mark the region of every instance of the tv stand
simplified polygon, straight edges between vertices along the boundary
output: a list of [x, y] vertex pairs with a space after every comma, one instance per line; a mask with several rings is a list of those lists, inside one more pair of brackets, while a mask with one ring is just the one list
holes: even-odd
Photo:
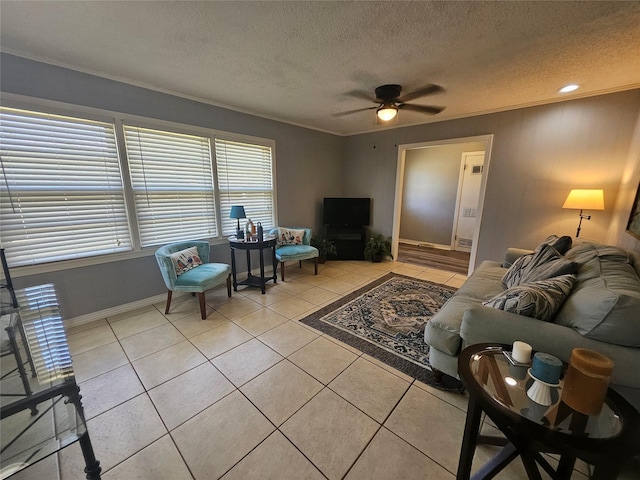
[[338, 260], [364, 260], [364, 250], [366, 242], [366, 227], [360, 226], [339, 226], [325, 225], [325, 238], [330, 241], [334, 242], [336, 246]]

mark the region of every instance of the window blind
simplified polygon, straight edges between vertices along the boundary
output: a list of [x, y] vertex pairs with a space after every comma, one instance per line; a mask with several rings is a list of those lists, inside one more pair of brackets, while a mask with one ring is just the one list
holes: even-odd
[[72, 363], [62, 320], [54, 287], [51, 283], [34, 287], [30, 287], [17, 291], [20, 319], [39, 383], [45, 384], [58, 379], [62, 379], [73, 376]]
[[0, 223], [2, 243], [12, 266], [16, 266], [128, 251], [132, 248], [125, 206], [121, 174], [113, 124], [0, 107], [0, 162], [2, 176], [0, 180]]
[[163, 244], [180, 240], [209, 238], [217, 236], [212, 159], [209, 138], [179, 134], [124, 125], [124, 130], [141, 245], [146, 246]]
[[243, 143], [220, 139], [215, 139], [215, 150], [220, 198], [222, 235], [235, 235], [237, 220], [229, 218], [232, 205], [243, 205], [247, 215], [254, 223], [261, 222], [263, 227], [266, 231], [274, 226], [274, 196], [272, 154], [271, 147], [260, 145]]

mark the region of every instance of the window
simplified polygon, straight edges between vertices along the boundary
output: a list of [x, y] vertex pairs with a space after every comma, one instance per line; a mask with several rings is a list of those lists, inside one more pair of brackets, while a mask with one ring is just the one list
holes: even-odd
[[208, 238], [217, 236], [212, 160], [208, 138], [140, 128], [124, 125], [124, 131], [140, 241], [142, 247], [164, 244], [179, 240]]
[[235, 234], [236, 221], [229, 218], [231, 205], [242, 205], [254, 223], [261, 222], [266, 231], [275, 225], [275, 193], [273, 175], [273, 141], [250, 140], [238, 135], [231, 140], [206, 129], [164, 122], [159, 125], [137, 117], [117, 118], [100, 121], [105, 113], [86, 108], [95, 119], [76, 118], [75, 113], [59, 115], [0, 106], [0, 229], [2, 246], [12, 267], [130, 252], [185, 239], [208, 239]]
[[274, 206], [274, 197], [272, 155], [271, 147], [225, 140], [215, 139], [215, 147], [222, 222], [222, 235], [234, 235], [237, 225], [236, 220], [228, 218], [232, 205], [243, 205], [246, 213], [254, 223], [261, 222], [266, 232], [275, 225]]
[[128, 251], [133, 249], [128, 225], [114, 129], [112, 124], [75, 118], [45, 114], [1, 107], [0, 112], [0, 163], [2, 170], [0, 181], [0, 213], [2, 242], [12, 266], [16, 266]]

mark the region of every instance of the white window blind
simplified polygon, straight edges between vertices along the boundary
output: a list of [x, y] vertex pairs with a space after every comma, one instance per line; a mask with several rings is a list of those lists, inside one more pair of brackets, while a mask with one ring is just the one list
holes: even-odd
[[1, 107], [0, 112], [0, 164], [2, 169], [0, 181], [0, 223], [2, 243], [11, 265], [15, 266], [85, 257], [132, 250], [113, 124]]
[[59, 378], [63, 379], [73, 375], [72, 363], [56, 294], [53, 284], [45, 284], [16, 291], [22, 325], [30, 355], [34, 365], [39, 384], [46, 384]]
[[220, 196], [222, 235], [235, 235], [237, 220], [229, 218], [232, 205], [243, 205], [246, 215], [256, 224], [260, 221], [266, 231], [274, 226], [274, 189], [273, 182], [272, 149], [267, 146], [216, 139], [215, 144], [216, 159]]
[[167, 243], [180, 240], [208, 238], [217, 236], [212, 160], [209, 139], [205, 137], [200, 137], [124, 125], [124, 132], [140, 239], [142, 247]]

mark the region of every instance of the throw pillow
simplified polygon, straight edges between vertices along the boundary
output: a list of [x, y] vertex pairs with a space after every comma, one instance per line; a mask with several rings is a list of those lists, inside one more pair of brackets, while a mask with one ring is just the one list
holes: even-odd
[[278, 243], [280, 245], [302, 245], [305, 231], [304, 229], [297, 229], [283, 228], [279, 228]]
[[576, 278], [574, 274], [567, 274], [516, 286], [507, 290], [482, 304], [490, 307], [546, 321], [551, 320], [573, 288]]
[[178, 276], [202, 264], [203, 262], [199, 256], [197, 247], [195, 246], [171, 254], [171, 258], [175, 271]]
[[544, 245], [549, 245], [553, 247], [557, 252], [563, 255], [571, 248], [572, 244], [572, 237], [566, 236], [559, 237], [556, 235], [551, 235], [544, 240], [543, 240], [539, 246], [534, 250], [536, 251], [540, 250]]
[[525, 255], [517, 259], [504, 275], [502, 281], [508, 288], [526, 283], [549, 278], [565, 274], [573, 274], [578, 271], [579, 265], [566, 259], [561, 255], [551, 246], [547, 244], [543, 244], [533, 254]]

